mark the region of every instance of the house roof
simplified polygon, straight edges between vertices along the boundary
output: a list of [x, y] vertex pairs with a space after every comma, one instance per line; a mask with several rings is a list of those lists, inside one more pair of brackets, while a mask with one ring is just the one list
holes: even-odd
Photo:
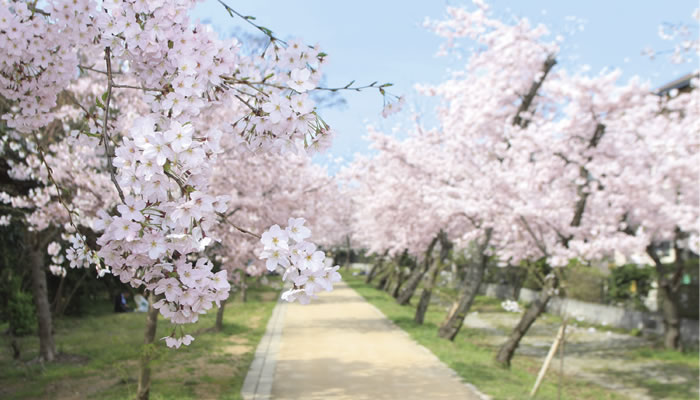
[[682, 89], [690, 86], [690, 81], [694, 78], [699, 78], [700, 74], [696, 73], [689, 73], [685, 75], [658, 88], [655, 92], [659, 95], [665, 94], [669, 92], [674, 89]]

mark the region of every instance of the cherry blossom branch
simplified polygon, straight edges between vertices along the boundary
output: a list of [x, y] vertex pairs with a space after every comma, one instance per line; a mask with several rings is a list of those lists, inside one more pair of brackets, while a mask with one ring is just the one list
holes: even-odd
[[[99, 70], [92, 67], [85, 66], [81, 65], [78, 65], [78, 68], [82, 70], [93, 71], [91, 72], [99, 73], [104, 75], [108, 75], [108, 72], [106, 71]], [[117, 71], [113, 71], [112, 70], [111, 75], [118, 75], [122, 73], [118, 71]]]
[[217, 0], [227, 11], [231, 17], [238, 16], [246, 22], [253, 26], [264, 34], [269, 37], [271, 41], [278, 41], [282, 43], [286, 44], [286, 42], [278, 38], [273, 34], [271, 30], [262, 26], [258, 25], [254, 23], [255, 17], [251, 16], [245, 16], [236, 11], [236, 10], [229, 6], [221, 0]]
[[110, 178], [116, 188], [121, 201], [124, 203], [125, 199], [122, 189], [119, 184], [114, 173], [114, 167], [112, 161], [112, 154], [110, 148], [109, 142], [111, 139], [107, 131], [107, 126], [109, 115], [109, 108], [113, 84], [112, 77], [110, 48], [109, 46], [105, 48], [105, 58], [107, 73], [108, 83], [104, 106], [103, 133], [102, 132], [103, 140]]
[[119, 84], [112, 83], [112, 87], [115, 88], [135, 89], [137, 90], [150, 91], [163, 92], [163, 89], [151, 88], [146, 87], [129, 85]]
[[[570, 224], [572, 227], [576, 227], [580, 226], [587, 199], [590, 193], [584, 190], [584, 187], [589, 183], [589, 172], [585, 166], [580, 166], [579, 174], [580, 178], [585, 179], [585, 182], [577, 187], [577, 191], [578, 199], [576, 203], [574, 216]], [[605, 132], [605, 125], [598, 123], [596, 126], [594, 133], [589, 143], [588, 149], [593, 148], [597, 146]], [[568, 243], [567, 239], [566, 243]]]
[[557, 62], [555, 58], [551, 55], [547, 57], [544, 63], [542, 76], [537, 81], [533, 82], [530, 88], [524, 97], [517, 111], [512, 123], [516, 126], [520, 126], [522, 128], [526, 128], [530, 121], [526, 119], [521, 119], [521, 114], [527, 111], [548, 74]]
[[548, 255], [548, 251], [547, 253], [546, 248], [542, 243], [541, 239], [537, 238], [537, 237], [529, 224], [524, 216], [520, 215], [520, 219], [524, 226], [526, 230], [530, 235], [533, 239], [536, 245], [546, 258]]
[[65, 200], [62, 195], [62, 191], [60, 187], [56, 181], [53, 176], [53, 171], [46, 160], [44, 154], [43, 150], [38, 137], [34, 131], [31, 132], [34, 138], [37, 148], [38, 155], [41, 162], [47, 169], [47, 176], [50, 182], [56, 189], [59, 202], [67, 212], [70, 225], [77, 231], [78, 230], [72, 218], [73, 211], [69, 208]]
[[[235, 224], [227, 219], [227, 215], [223, 214], [224, 213], [217, 212], [216, 214], [220, 217], [222, 221], [227, 223], [231, 225], [231, 226], [239, 231], [239, 232], [250, 235], [256, 238], [261, 239], [261, 236], [246, 229], [240, 227]], [[234, 212], [237, 211], [236, 209]]]
[[80, 108], [89, 116], [92, 114], [75, 98], [75, 97], [72, 93], [68, 91], [63, 92], [70, 101], [74, 104]]

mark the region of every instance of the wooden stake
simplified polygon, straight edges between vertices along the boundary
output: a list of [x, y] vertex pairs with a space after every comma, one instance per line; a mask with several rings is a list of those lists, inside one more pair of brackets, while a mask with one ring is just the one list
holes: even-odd
[[540, 370], [535, 383], [534, 387], [530, 393], [530, 398], [534, 397], [544, 377], [556, 351], [563, 337], [564, 329], [565, 325], [563, 323], [559, 329], [556, 337]]

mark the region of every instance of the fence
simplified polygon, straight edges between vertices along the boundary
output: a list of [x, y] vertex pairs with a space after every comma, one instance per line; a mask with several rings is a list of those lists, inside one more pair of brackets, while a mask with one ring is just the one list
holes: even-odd
[[[598, 304], [565, 298], [553, 297], [548, 304], [547, 311], [557, 315], [583, 318], [586, 322], [629, 330], [638, 329], [644, 333], [661, 335], [664, 331], [664, 323], [660, 314], [626, 309], [619, 307]], [[517, 291], [513, 286], [495, 284], [482, 284], [480, 294], [503, 299], [515, 299], [528, 303], [534, 301], [539, 292], [524, 288]], [[681, 319], [681, 339], [685, 344], [698, 345], [700, 327], [699, 320]]]

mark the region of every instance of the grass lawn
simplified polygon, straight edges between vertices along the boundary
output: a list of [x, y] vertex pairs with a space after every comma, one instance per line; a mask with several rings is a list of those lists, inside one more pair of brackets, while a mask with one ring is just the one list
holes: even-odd
[[[27, 361], [37, 358], [38, 340], [35, 336], [21, 338], [22, 357], [20, 362], [12, 360], [7, 336], [0, 337], [0, 398], [7, 400], [12, 399], [131, 399], [135, 396], [138, 373], [138, 358], [142, 344], [145, 326], [145, 313], [112, 314], [106, 310], [100, 314], [76, 318], [65, 318], [57, 321], [55, 338], [57, 349], [61, 354], [58, 361], [44, 366]], [[162, 340], [157, 342], [155, 348], [157, 356], [153, 363], [151, 399], [240, 399], [241, 386], [277, 299], [279, 290], [266, 286], [253, 286], [249, 290], [247, 303], [241, 303], [234, 292], [226, 307], [223, 332], [207, 332], [196, 334], [193, 344], [178, 350], [168, 349]], [[214, 327], [216, 309], [213, 309], [196, 324], [185, 329], [190, 333]], [[161, 316], [156, 338], [167, 336], [172, 328]]]
[[[445, 316], [445, 311], [432, 306], [427, 313], [424, 324], [420, 325], [414, 323], [415, 305], [401, 306], [388, 294], [364, 283], [364, 276], [353, 276], [348, 273], [343, 273], [344, 280], [367, 300], [378, 308], [398, 326], [404, 330], [416, 341], [429, 349], [441, 360], [453, 369], [468, 382], [475, 385], [479, 390], [496, 399], [523, 399], [527, 398], [543, 360], [516, 355], [510, 370], [499, 368], [493, 361], [496, 348], [485, 343], [482, 333], [477, 330], [463, 327], [454, 342], [442, 339], [437, 336], [438, 327]], [[620, 395], [587, 382], [580, 381], [564, 376], [562, 391], [562, 399], [624, 399]], [[558, 375], [550, 372], [539, 389], [536, 399], [557, 399], [557, 389]], [[496, 307], [496, 303], [491, 299], [480, 297], [475, 305], [476, 309], [487, 309]]]

